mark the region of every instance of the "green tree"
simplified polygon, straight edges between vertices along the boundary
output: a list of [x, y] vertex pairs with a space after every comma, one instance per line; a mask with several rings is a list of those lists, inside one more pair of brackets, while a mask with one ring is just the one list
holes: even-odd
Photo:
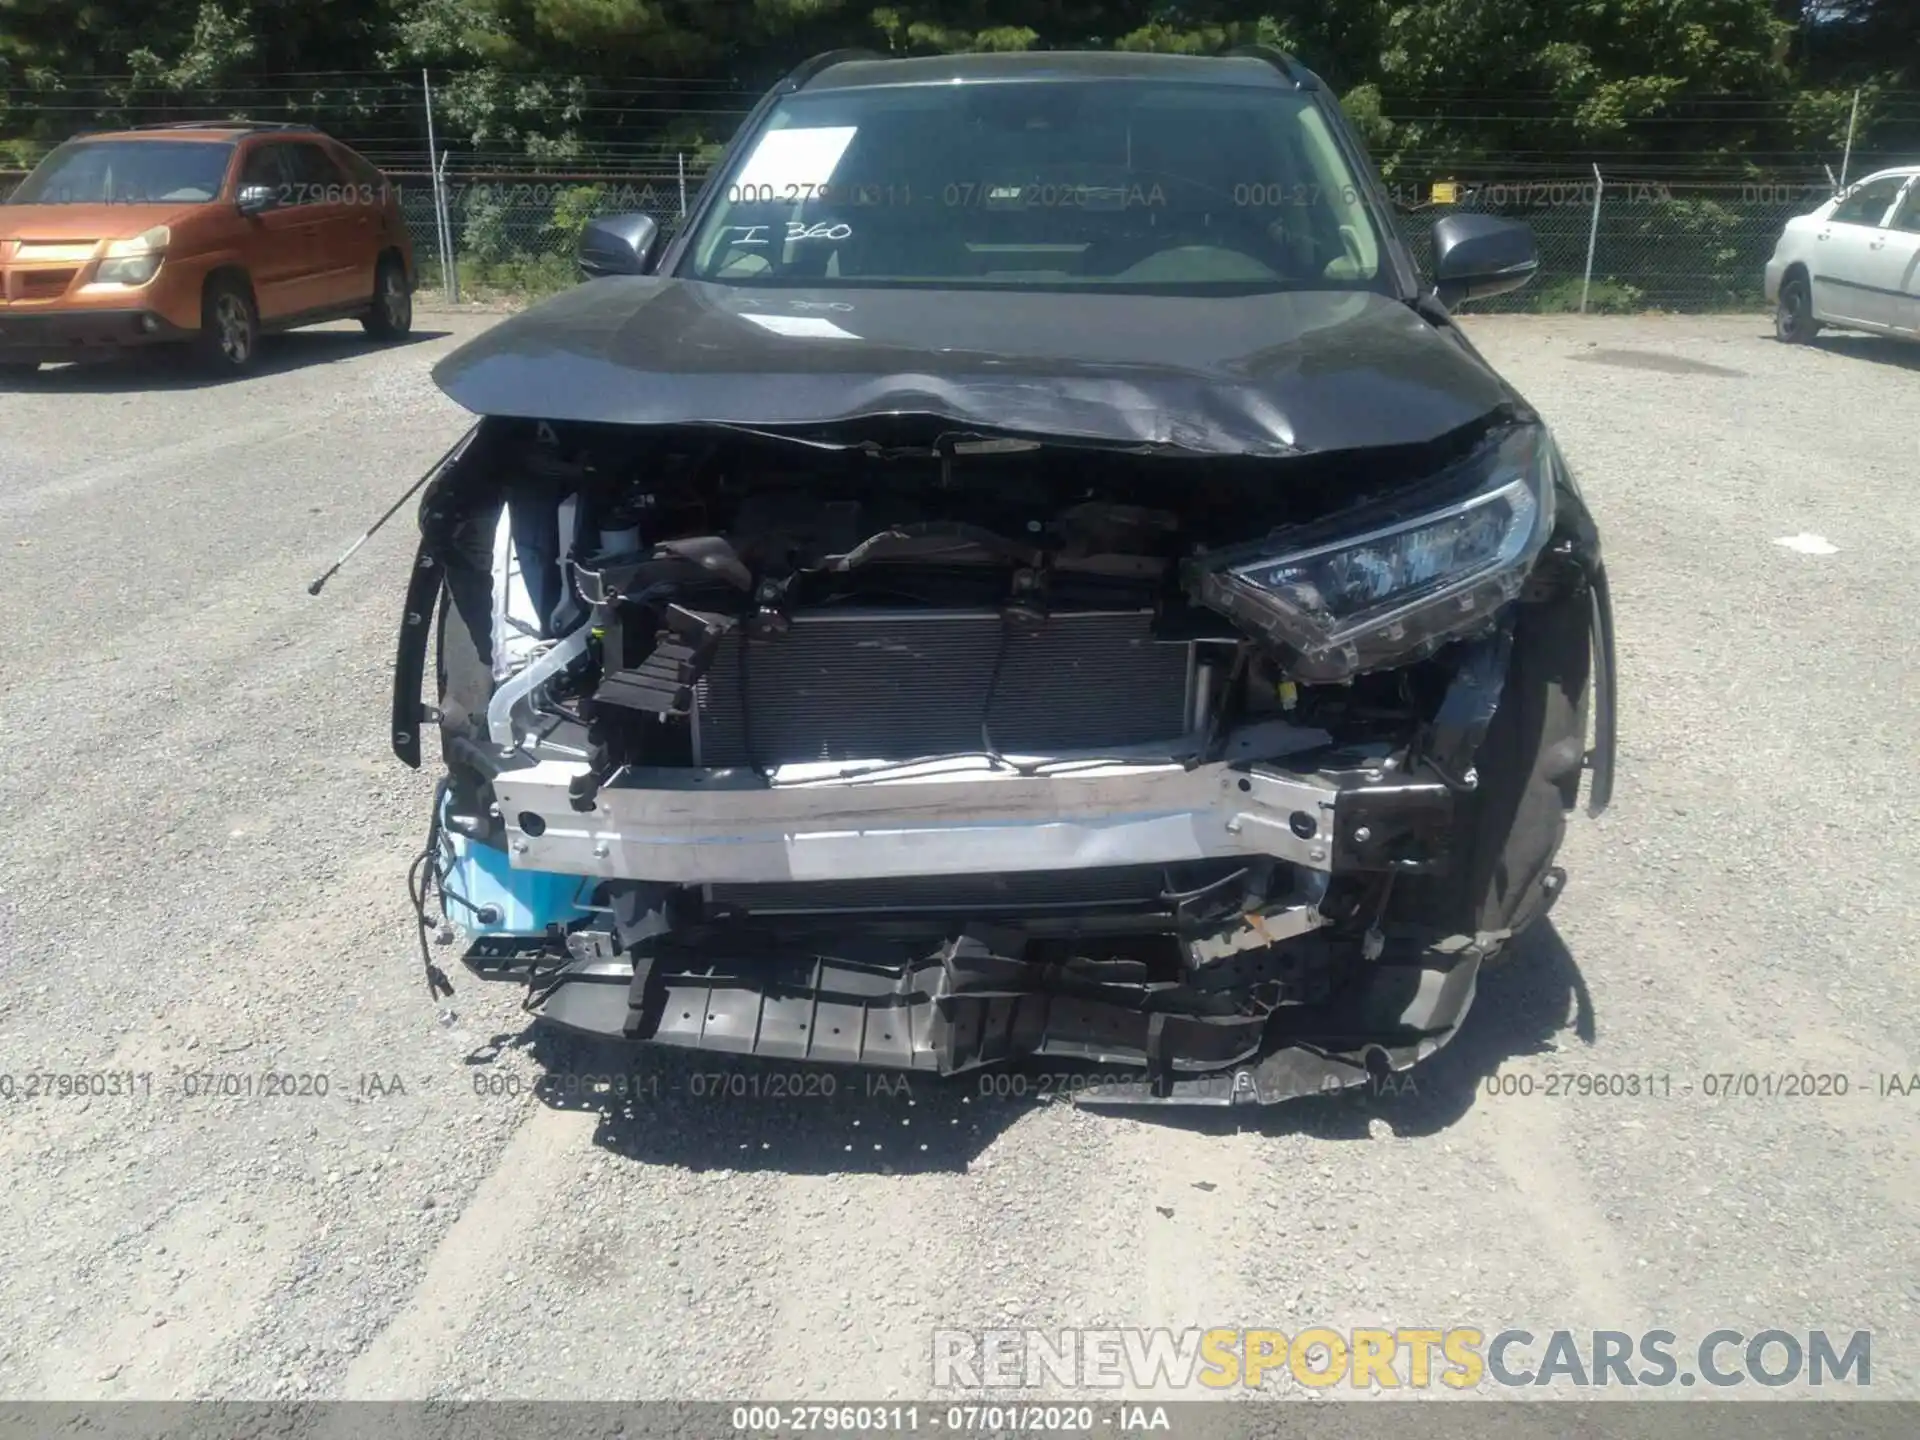
[[1255, 40], [1290, 47], [1334, 85], [1388, 170], [1418, 175], [1494, 163], [1579, 166], [1592, 154], [1706, 168], [1776, 164], [1782, 154], [1832, 156], [1856, 86], [1868, 87], [1862, 138], [1886, 152], [1920, 144], [1920, 105], [1890, 97], [1920, 85], [1920, 3], [1910, 0], [1109, 0], [527, 0], [0, 0], [0, 135], [40, 144], [92, 123], [231, 113], [314, 120], [346, 135], [404, 136], [419, 67], [431, 69], [448, 141], [563, 161], [616, 141], [627, 153], [709, 150], [728, 134], [753, 94], [809, 53], [853, 45], [899, 55], [951, 50], [1112, 47], [1204, 54]]

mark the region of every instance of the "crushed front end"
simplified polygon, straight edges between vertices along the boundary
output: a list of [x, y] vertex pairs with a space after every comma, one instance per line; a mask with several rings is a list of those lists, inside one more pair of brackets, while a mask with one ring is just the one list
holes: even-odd
[[[1406, 1067], [1447, 1041], [1467, 1010], [1480, 966], [1553, 902], [1563, 878], [1553, 861], [1586, 767], [1596, 809], [1612, 783], [1611, 637], [1597, 535], [1547, 433], [1530, 415], [1496, 412], [1427, 443], [1284, 458], [1159, 453], [963, 430], [904, 415], [807, 433], [487, 419], [442, 463], [427, 492], [396, 677], [393, 745], [417, 765], [423, 725], [439, 723], [446, 765], [420, 881], [468, 936], [468, 969], [528, 986], [528, 1009], [585, 1032], [733, 1054], [950, 1073], [1042, 1055], [1137, 1070], [1140, 1083], [1088, 1091], [1083, 1100], [1275, 1101]], [[438, 631], [437, 703], [422, 704], [430, 629]]]

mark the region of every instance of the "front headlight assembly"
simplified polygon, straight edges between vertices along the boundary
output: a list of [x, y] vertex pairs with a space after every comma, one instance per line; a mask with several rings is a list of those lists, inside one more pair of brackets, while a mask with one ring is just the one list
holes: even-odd
[[[1552, 528], [1556, 454], [1545, 427], [1526, 425], [1499, 431], [1480, 449], [1413, 493], [1418, 497], [1367, 506], [1316, 524], [1276, 532], [1263, 542], [1209, 555], [1189, 566], [1189, 586], [1202, 603], [1289, 651], [1289, 672], [1299, 680], [1336, 681], [1372, 669], [1405, 663], [1474, 628], [1516, 596]], [[1437, 494], [1464, 497], [1436, 505]]]
[[139, 286], [151, 280], [161, 264], [171, 235], [167, 226], [156, 226], [132, 239], [115, 241], [109, 244], [96, 272], [95, 282]]

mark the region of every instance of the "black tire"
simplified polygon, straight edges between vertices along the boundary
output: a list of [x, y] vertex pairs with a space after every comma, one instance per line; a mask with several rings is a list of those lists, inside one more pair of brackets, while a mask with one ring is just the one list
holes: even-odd
[[248, 286], [243, 281], [231, 276], [221, 276], [209, 281], [203, 296], [201, 329], [194, 342], [196, 356], [202, 365], [218, 374], [236, 375], [251, 370], [257, 361], [260, 336], [258, 311]]
[[1821, 327], [1813, 314], [1809, 281], [1797, 273], [1782, 280], [1775, 315], [1775, 334], [1779, 341], [1790, 344], [1806, 344], [1818, 334]]
[[404, 266], [396, 256], [383, 256], [376, 270], [373, 299], [367, 314], [363, 316], [361, 322], [366, 332], [378, 341], [393, 341], [405, 338], [411, 330], [412, 318], [411, 295]]

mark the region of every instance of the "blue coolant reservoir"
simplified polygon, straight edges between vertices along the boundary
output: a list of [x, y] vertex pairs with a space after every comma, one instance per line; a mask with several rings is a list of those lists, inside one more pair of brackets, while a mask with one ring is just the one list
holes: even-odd
[[590, 895], [591, 881], [586, 877], [512, 868], [507, 852], [474, 842], [451, 829], [443, 829], [442, 854], [446, 869], [443, 879], [447, 919], [475, 936], [544, 934], [550, 924], [566, 925], [590, 915], [578, 902]]

